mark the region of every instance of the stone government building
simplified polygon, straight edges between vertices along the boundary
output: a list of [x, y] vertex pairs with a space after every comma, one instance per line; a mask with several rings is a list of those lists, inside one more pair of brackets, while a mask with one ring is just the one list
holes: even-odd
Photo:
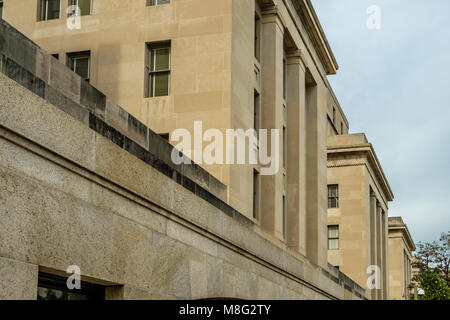
[[[0, 299], [50, 298], [51, 293], [61, 298], [77, 298], [64, 289], [67, 266], [76, 265], [81, 269], [84, 290], [78, 294], [82, 298], [131, 299], [189, 299], [212, 298], [270, 299], [389, 299], [388, 203], [394, 197], [372, 147], [362, 135], [348, 135], [349, 124], [326, 78], [337, 72], [338, 65], [309, 0], [140, 0], [126, 2], [117, 0], [0, 0], [1, 14], [0, 133]], [[177, 128], [193, 129], [194, 120], [202, 120], [204, 128], [280, 129], [282, 168], [275, 176], [261, 176], [259, 165], [174, 165], [171, 161], [170, 133]], [[366, 289], [366, 267], [373, 264], [381, 266], [382, 289]], [[79, 30], [66, 15], [71, 4], [80, 5]]]

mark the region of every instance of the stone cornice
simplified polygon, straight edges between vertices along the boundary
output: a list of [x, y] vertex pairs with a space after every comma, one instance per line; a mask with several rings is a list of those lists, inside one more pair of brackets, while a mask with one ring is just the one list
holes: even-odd
[[401, 217], [390, 217], [389, 220], [389, 225], [388, 229], [390, 234], [389, 236], [391, 237], [391, 234], [396, 231], [400, 231], [405, 242], [409, 248], [410, 251], [412, 252], [416, 250], [416, 247], [413, 240], [411, 235], [407, 226], [403, 221]]
[[[372, 169], [373, 169], [378, 181], [381, 186], [384, 193], [386, 197], [387, 201], [393, 201], [394, 195], [386, 177], [373, 147], [371, 143], [368, 142], [364, 134], [357, 134], [353, 135], [345, 135], [330, 137], [329, 140], [327, 153], [329, 161], [332, 156], [336, 157], [345, 156], [352, 154], [365, 154]], [[330, 143], [330, 139], [339, 139], [337, 140], [343, 139], [338, 143]], [[354, 138], [353, 142], [345, 143], [345, 138]]]
[[335, 74], [339, 68], [338, 64], [323, 30], [315, 11], [310, 1], [311, 0], [291, 0], [299, 16], [307, 31], [309, 37], [312, 42], [317, 53], [328, 75]]
[[[304, 26], [318, 56], [325, 70], [328, 75], [336, 74], [339, 67], [324, 32], [310, 0], [290, 0], [292, 3], [301, 21]], [[264, 13], [270, 13], [278, 15], [285, 26], [285, 24], [280, 16], [275, 0], [261, 0], [261, 6]], [[284, 2], [287, 0], [279, 0]]]

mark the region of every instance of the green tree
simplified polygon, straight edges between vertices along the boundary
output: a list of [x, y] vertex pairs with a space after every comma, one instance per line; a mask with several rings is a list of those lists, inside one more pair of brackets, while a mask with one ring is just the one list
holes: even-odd
[[450, 290], [447, 284], [434, 270], [428, 269], [419, 276], [420, 280], [420, 287], [424, 290], [425, 295], [420, 299], [425, 300], [450, 300]]
[[450, 230], [449, 232], [441, 234], [439, 241], [434, 241], [430, 243], [423, 243], [419, 242], [416, 247], [417, 247], [415, 255], [416, 259], [414, 263], [414, 266], [418, 267], [420, 271], [419, 275], [414, 280], [420, 283], [419, 278], [425, 271], [430, 270], [434, 271], [446, 282], [447, 286], [450, 286], [450, 272], [449, 268], [450, 264]]

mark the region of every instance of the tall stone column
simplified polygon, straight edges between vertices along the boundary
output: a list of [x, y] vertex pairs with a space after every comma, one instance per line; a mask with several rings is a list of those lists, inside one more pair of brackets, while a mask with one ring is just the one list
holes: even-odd
[[[318, 100], [319, 94], [319, 88], [308, 69], [306, 75], [305, 113], [306, 117], [306, 246], [307, 256], [310, 261], [321, 266], [326, 267], [326, 256], [324, 257], [327, 249], [325, 243], [321, 244], [321, 231], [326, 237], [326, 229], [322, 231], [322, 227], [326, 227], [326, 222], [321, 227], [321, 209], [319, 195], [320, 197], [320, 188], [319, 180], [321, 179], [320, 174], [321, 169], [325, 170], [325, 180], [326, 178], [326, 160], [323, 169], [320, 165], [321, 161], [319, 153], [319, 134], [321, 117]], [[322, 190], [326, 193], [326, 180]], [[324, 212], [326, 219], [326, 208]]]
[[389, 250], [388, 239], [388, 215], [386, 211], [383, 211], [383, 215], [382, 219], [383, 223], [383, 242], [384, 240], [383, 247], [383, 266], [384, 270], [383, 274], [384, 286], [384, 292], [383, 299], [388, 300], [389, 298], [389, 263], [388, 259], [389, 255], [388, 250]]
[[[284, 27], [276, 8], [272, 7], [264, 10], [262, 14], [261, 65], [261, 125], [263, 129], [278, 129], [280, 133], [280, 146], [282, 146], [282, 128], [284, 119], [283, 116], [283, 80], [284, 36]], [[279, 237], [282, 226], [281, 222], [283, 213], [282, 194], [283, 190], [282, 163], [280, 163], [280, 169], [278, 175], [266, 176], [261, 176], [261, 225], [263, 229]], [[270, 151], [270, 136], [268, 142]], [[280, 161], [282, 156], [280, 147]]]
[[287, 176], [288, 191], [287, 196], [288, 203], [287, 230], [287, 242], [289, 247], [303, 254], [306, 254], [306, 127], [305, 104], [305, 66], [302, 59], [300, 50], [288, 53], [287, 60], [287, 125], [288, 147]]
[[[376, 242], [377, 244], [376, 222], [376, 209], [377, 201], [373, 193], [371, 193], [370, 198], [370, 247], [371, 265], [375, 265], [377, 264], [376, 260], [377, 254], [377, 247]], [[368, 291], [370, 292], [371, 299], [374, 300], [377, 298], [376, 293], [376, 289]]]
[[[382, 220], [382, 209], [378, 201], [377, 203], [376, 214], [376, 225], [377, 243], [377, 248], [376, 253], [377, 251], [376, 262], [377, 266], [379, 266], [381, 271], [380, 276], [383, 277], [384, 268], [383, 267], [383, 258], [382, 260], [383, 254], [382, 245], [383, 241]], [[381, 279], [381, 289], [377, 290], [377, 300], [381, 300], [383, 296], [384, 286], [383, 288], [384, 282], [382, 277]]]

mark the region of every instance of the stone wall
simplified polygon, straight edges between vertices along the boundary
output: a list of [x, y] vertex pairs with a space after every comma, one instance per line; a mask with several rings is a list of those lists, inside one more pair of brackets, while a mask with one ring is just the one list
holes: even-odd
[[61, 273], [70, 265], [79, 265], [85, 279], [108, 286], [108, 298], [139, 299], [190, 299], [220, 297], [251, 299], [360, 299], [364, 291], [334, 269], [325, 270], [309, 262], [302, 256], [267, 240], [254, 224], [222, 200], [222, 185], [196, 166], [175, 169], [169, 164], [170, 148], [150, 130], [134, 119], [100, 92], [77, 76], [3, 21], [0, 21], [0, 266], [0, 299], [36, 299], [38, 271], [43, 270]]

